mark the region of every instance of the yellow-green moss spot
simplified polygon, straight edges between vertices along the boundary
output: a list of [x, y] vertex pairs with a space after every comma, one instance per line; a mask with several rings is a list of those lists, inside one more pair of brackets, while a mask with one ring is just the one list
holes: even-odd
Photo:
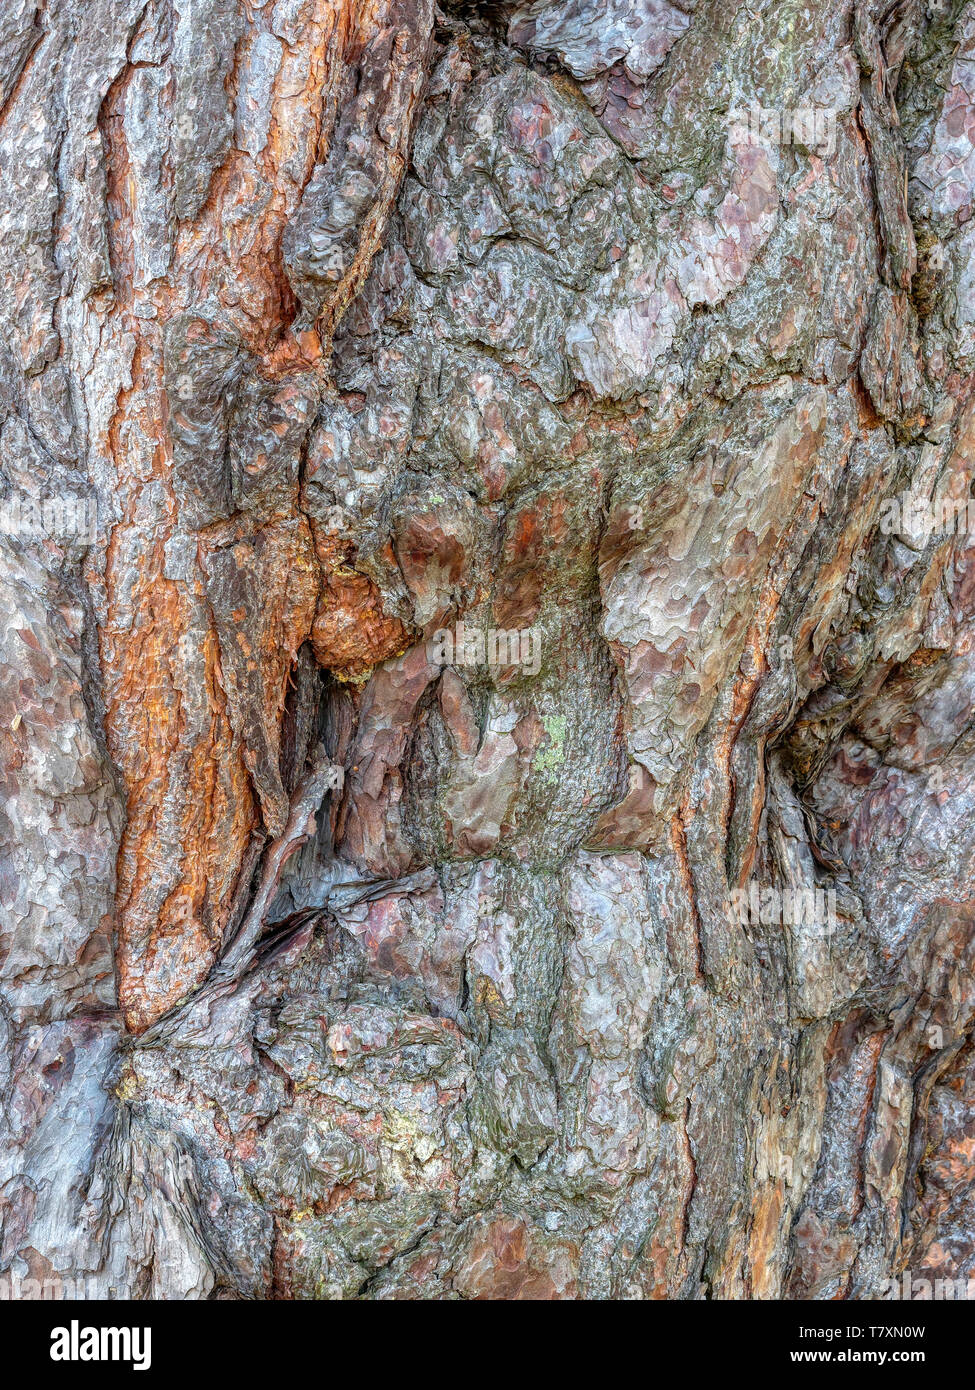
[[543, 716], [542, 723], [549, 742], [534, 756], [533, 769], [547, 780], [554, 780], [554, 775], [564, 762], [566, 755], [565, 743], [567, 723], [565, 716], [559, 715]]

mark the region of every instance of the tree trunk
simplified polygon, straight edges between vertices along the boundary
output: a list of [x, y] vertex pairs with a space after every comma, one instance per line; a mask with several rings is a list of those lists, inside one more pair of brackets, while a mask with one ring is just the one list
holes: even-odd
[[891, 1280], [975, 1277], [975, 892], [975, 499], [975, 3], [865, 0], [549, 0], [436, 7], [433, 0], [3, 0], [0, 25], [0, 454], [2, 501], [0, 984], [0, 1269], [22, 1289], [52, 1281], [82, 1297], [863, 1299], [883, 1296]]

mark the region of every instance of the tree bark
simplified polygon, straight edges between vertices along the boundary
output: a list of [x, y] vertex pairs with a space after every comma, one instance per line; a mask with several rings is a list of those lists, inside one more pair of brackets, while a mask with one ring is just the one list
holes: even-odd
[[0, 1277], [99, 1298], [874, 1299], [902, 1279], [975, 1279], [975, 895], [975, 499], [975, 3], [871, 0], [575, 0], [435, 6], [434, 0], [5, 0], [0, 19], [0, 604], [0, 1043]]

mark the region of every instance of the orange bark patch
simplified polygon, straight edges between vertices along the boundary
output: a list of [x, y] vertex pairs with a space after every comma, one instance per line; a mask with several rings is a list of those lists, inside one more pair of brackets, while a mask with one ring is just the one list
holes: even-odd
[[327, 576], [312, 630], [312, 648], [318, 662], [342, 680], [354, 680], [366, 676], [376, 665], [407, 650], [412, 641], [409, 631], [398, 618], [385, 614], [377, 586], [367, 577], [342, 567]]

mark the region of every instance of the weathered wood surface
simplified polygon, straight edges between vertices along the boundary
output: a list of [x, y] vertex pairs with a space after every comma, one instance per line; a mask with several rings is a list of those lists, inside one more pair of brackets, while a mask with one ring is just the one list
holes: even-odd
[[[975, 1276], [975, 895], [975, 545], [965, 524], [975, 462], [975, 3], [584, 0], [434, 6], [433, 0], [4, 0], [0, 14], [0, 812], [0, 1278], [72, 1280], [89, 1294], [184, 1298], [876, 1298], [901, 1271], [933, 1279]], [[830, 902], [829, 921], [779, 921], [784, 893]]]

